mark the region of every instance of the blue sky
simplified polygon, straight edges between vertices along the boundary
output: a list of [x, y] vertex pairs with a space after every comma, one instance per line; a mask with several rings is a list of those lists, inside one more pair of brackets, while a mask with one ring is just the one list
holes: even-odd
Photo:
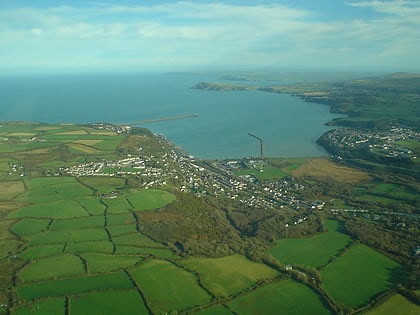
[[242, 70], [263, 68], [270, 69], [377, 71], [420, 71], [420, 0], [287, 0], [257, 1], [253, 0], [211, 1], [146, 1], [124, 0], [120, 1], [0, 0], [0, 74], [65, 72], [124, 71], [182, 71], [216, 69]]

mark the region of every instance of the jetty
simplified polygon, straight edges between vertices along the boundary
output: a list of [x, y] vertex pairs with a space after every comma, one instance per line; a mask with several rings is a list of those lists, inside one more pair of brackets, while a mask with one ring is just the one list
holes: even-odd
[[126, 123], [125, 125], [133, 126], [134, 125], [141, 125], [146, 124], [159, 122], [166, 121], [183, 119], [192, 118], [198, 117], [198, 114], [194, 114], [190, 115], [182, 115], [165, 117], [153, 119], [144, 120], [135, 122]]

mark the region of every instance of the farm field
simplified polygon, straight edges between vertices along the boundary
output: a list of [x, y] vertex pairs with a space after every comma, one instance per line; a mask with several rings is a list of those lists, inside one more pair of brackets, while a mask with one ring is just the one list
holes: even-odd
[[31, 245], [36, 245], [53, 244], [71, 242], [94, 241], [107, 240], [108, 236], [106, 232], [103, 228], [87, 228], [83, 229], [65, 230], [54, 231], [50, 231], [29, 236], [25, 236], [25, 237]]
[[170, 203], [176, 199], [175, 195], [168, 192], [162, 190], [152, 189], [146, 190], [134, 190], [127, 193], [127, 198], [134, 207], [135, 210], [148, 210], [160, 208]]
[[201, 311], [195, 312], [194, 315], [232, 315], [234, 314], [225, 307], [221, 305], [217, 305]]
[[75, 242], [71, 242], [67, 243], [67, 247], [65, 248], [66, 252], [73, 253], [82, 252], [80, 253], [86, 252], [90, 252], [107, 253], [111, 254], [114, 250], [114, 244], [107, 240], [101, 240], [99, 241], [93, 241]]
[[65, 315], [65, 303], [64, 298], [53, 298], [48, 300], [37, 301], [33, 303], [28, 306], [22, 307], [12, 312], [13, 315]]
[[19, 257], [30, 260], [32, 259], [36, 259], [48, 256], [57, 255], [63, 253], [64, 248], [64, 244], [53, 244], [53, 245], [31, 246], [24, 250], [23, 252], [19, 253]]
[[89, 215], [85, 209], [81, 205], [75, 201], [71, 200], [58, 200], [51, 202], [34, 204], [20, 209], [15, 211], [8, 216], [11, 218], [22, 218], [26, 217], [43, 218], [54, 218], [61, 219], [81, 217]]
[[101, 216], [92, 216], [74, 219], [70, 219], [64, 220], [60, 219], [54, 220], [50, 228], [52, 231], [61, 230], [81, 229], [86, 228], [95, 228], [104, 227], [105, 223], [105, 220], [103, 215], [99, 215]]
[[154, 241], [146, 236], [142, 234], [138, 233], [131, 233], [133, 234], [129, 234], [113, 237], [113, 240], [116, 245], [124, 245], [144, 247], [148, 247], [163, 248], [163, 245]]
[[128, 256], [126, 255], [114, 255], [98, 253], [82, 253], [80, 256], [86, 260], [88, 272], [93, 274], [96, 273], [100, 273], [109, 272], [133, 266], [138, 263], [143, 259], [133, 255]]
[[352, 247], [335, 261], [324, 269], [321, 273], [325, 288], [337, 302], [348, 308], [354, 308], [369, 301], [375, 295], [389, 289], [391, 284], [392, 272], [399, 268], [399, 264], [368, 247], [364, 245], [359, 244]]
[[135, 314], [142, 315], [148, 315], [149, 313], [139, 293], [135, 290], [117, 290], [110, 292], [98, 292], [80, 295], [72, 297], [70, 302], [71, 314], [86, 314], [95, 315], [112, 314], [131, 315]]
[[341, 227], [339, 222], [334, 220], [326, 220], [325, 225], [327, 227], [328, 231], [310, 238], [288, 239], [282, 239], [277, 242], [276, 246], [270, 250], [270, 254], [282, 263], [285, 264], [298, 264], [316, 267], [320, 267], [327, 264], [329, 260], [335, 256], [351, 242], [351, 238], [346, 234], [340, 232]]
[[116, 289], [125, 289], [132, 288], [133, 286], [127, 274], [123, 272], [117, 272], [115, 273], [77, 277], [65, 279], [48, 281], [25, 285], [17, 287], [17, 292], [20, 297], [25, 300], [29, 300], [39, 298], [61, 296], [73, 294], [78, 294], [91, 291], [109, 290]]
[[153, 312], [159, 314], [163, 314], [170, 311], [186, 309], [193, 306], [203, 304], [210, 301], [210, 296], [199, 285], [196, 278], [193, 274], [182, 269], [167, 261], [155, 260], [150, 260], [139, 266], [128, 271], [135, 280], [137, 284], [143, 291]]
[[116, 250], [117, 255], [118, 254], [132, 254], [130, 255], [136, 254], [144, 256], [148, 256], [151, 255], [155, 257], [157, 257], [169, 259], [173, 259], [177, 257], [171, 250], [162, 248], [153, 248], [141, 247], [129, 246], [119, 245]]
[[190, 270], [197, 272], [206, 288], [208, 288], [215, 296], [228, 296], [250, 287], [259, 280], [272, 278], [278, 275], [278, 272], [264, 265], [253, 262], [242, 256], [237, 255], [219, 258], [191, 258], [181, 262], [185, 266]]
[[74, 275], [80, 275], [85, 274], [85, 269], [82, 260], [78, 257], [74, 255], [70, 254], [62, 254], [38, 259], [27, 266], [18, 274], [21, 279], [26, 282], [31, 281], [44, 280], [52, 278], [62, 277], [66, 277]]
[[38, 219], [24, 218], [20, 220], [12, 227], [12, 232], [22, 235], [27, 235], [39, 233], [47, 229], [48, 226], [50, 225], [51, 221], [50, 219]]
[[309, 288], [299, 283], [292, 280], [285, 280], [275, 283], [269, 284], [250, 293], [239, 297], [230, 302], [229, 306], [232, 310], [241, 315], [278, 314], [282, 314], [283, 309], [285, 314], [291, 315], [312, 314], [331, 314], [329, 310], [324, 307], [319, 297]]
[[407, 315], [420, 314], [420, 306], [412, 303], [403, 296], [399, 294], [394, 294], [388, 299], [383, 303], [376, 307], [372, 310], [363, 314], [370, 315], [396, 315], [394, 314], [403, 315]]
[[19, 195], [25, 192], [25, 187], [22, 181], [18, 180], [20, 181], [12, 181], [0, 182], [0, 200], [5, 199], [9, 199], [14, 198]]

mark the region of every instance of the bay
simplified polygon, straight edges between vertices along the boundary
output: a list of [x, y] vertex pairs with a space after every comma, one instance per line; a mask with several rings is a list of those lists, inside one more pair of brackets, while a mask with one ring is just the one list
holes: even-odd
[[196, 157], [214, 159], [259, 156], [259, 141], [247, 134], [251, 132], [264, 140], [264, 155], [270, 157], [306, 157], [327, 155], [325, 151], [316, 144], [316, 140], [329, 129], [324, 124], [337, 116], [329, 112], [329, 107], [324, 105], [308, 103], [292, 96], [258, 91], [229, 91], [221, 92], [190, 89], [198, 81], [215, 81], [214, 77], [185, 74], [145, 74], [111, 74], [11, 77], [0, 77], [0, 120], [5, 121], [34, 121], [52, 123], [79, 123], [102, 122], [126, 123], [173, 116], [197, 114], [197, 117], [143, 124], [153, 132], [165, 135], [169, 140]]

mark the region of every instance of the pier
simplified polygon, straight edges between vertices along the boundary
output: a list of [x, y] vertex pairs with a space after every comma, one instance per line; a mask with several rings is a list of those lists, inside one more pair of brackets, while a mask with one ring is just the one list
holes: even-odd
[[192, 115], [182, 115], [166, 117], [145, 120], [134, 122], [128, 123], [124, 125], [128, 125], [131, 126], [136, 125], [141, 125], [151, 123], [166, 121], [183, 119], [192, 118], [198, 117], [198, 114], [194, 114]]

